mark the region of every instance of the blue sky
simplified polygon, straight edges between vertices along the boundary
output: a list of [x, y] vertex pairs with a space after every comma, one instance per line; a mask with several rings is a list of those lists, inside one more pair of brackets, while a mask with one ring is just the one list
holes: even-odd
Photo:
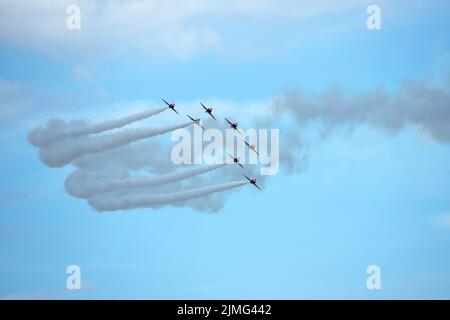
[[[392, 134], [369, 125], [338, 128], [325, 139], [315, 138], [308, 142], [308, 168], [297, 174], [282, 172], [265, 180], [263, 193], [246, 186], [231, 194], [218, 214], [199, 212], [187, 206], [100, 213], [64, 191], [64, 180], [73, 168], [50, 169], [39, 161], [37, 150], [27, 142], [28, 130], [52, 117], [101, 119], [131, 112], [136, 101], [158, 106], [161, 96], [188, 105], [200, 100], [224, 104], [245, 124], [248, 105], [266, 110], [271, 100], [288, 89], [300, 89], [308, 95], [320, 94], [330, 85], [337, 85], [351, 95], [381, 87], [393, 93], [404, 80], [427, 81], [448, 93], [450, 62], [449, 5], [444, 1], [380, 1], [382, 29], [370, 32], [366, 27], [368, 1], [345, 1], [335, 4], [324, 1], [231, 2], [177, 1], [140, 3], [78, 1], [36, 4], [26, 1], [0, 1], [0, 173], [0, 296], [4, 298], [130, 298], [134, 299], [195, 298], [274, 298], [281, 299], [316, 298], [396, 299], [403, 298], [450, 298], [450, 178], [450, 147], [444, 142], [436, 142], [413, 125]], [[77, 263], [82, 269], [82, 291], [66, 290], [66, 266]], [[77, 2], [82, 12], [82, 30], [65, 29], [66, 6]], [[366, 289], [366, 267], [374, 263], [382, 267], [382, 290]], [[315, 137], [313, 127], [298, 132]]]

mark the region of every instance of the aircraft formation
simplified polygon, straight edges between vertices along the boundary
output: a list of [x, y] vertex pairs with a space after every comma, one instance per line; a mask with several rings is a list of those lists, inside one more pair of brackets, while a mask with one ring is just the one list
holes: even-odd
[[[224, 118], [231, 128], [240, 134], [242, 134], [238, 126], [238, 122], [233, 122], [226, 118]], [[217, 120], [213, 114], [213, 108], [205, 106], [201, 101], [200, 104], [206, 113], [210, 116], [215, 120]], [[175, 103], [170, 103], [163, 99], [162, 100], [167, 106], [167, 108], [172, 110], [179, 115], [179, 112], [175, 109], [176, 105]], [[244, 177], [248, 180], [250, 184], [254, 186], [260, 190], [262, 189], [256, 184], [256, 178], [250, 178], [244, 174]], [[200, 118], [194, 118], [189, 115], [187, 115], [190, 120], [195, 124], [204, 129], [200, 122]], [[256, 149], [255, 145], [251, 144], [244, 140], [245, 144], [248, 148], [248, 149], [254, 151], [259, 157], [259, 153]], [[231, 157], [234, 163], [238, 164], [242, 168], [244, 169], [244, 167], [239, 161], [241, 160], [237, 157], [233, 157], [230, 153], [227, 154]]]

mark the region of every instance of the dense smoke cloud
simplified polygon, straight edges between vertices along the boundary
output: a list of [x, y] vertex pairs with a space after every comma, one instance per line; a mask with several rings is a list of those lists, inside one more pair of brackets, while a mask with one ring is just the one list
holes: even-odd
[[[226, 196], [224, 192], [234, 189], [248, 182], [242, 182], [242, 171], [236, 169], [234, 164], [228, 162], [201, 166], [177, 166], [170, 160], [170, 149], [167, 143], [161, 143], [156, 136], [189, 126], [192, 122], [153, 128], [124, 129], [105, 134], [105, 131], [112, 130], [157, 114], [168, 108], [162, 108], [138, 113], [113, 120], [89, 124], [84, 121], [67, 121], [52, 119], [44, 126], [38, 127], [30, 131], [28, 138], [33, 145], [40, 147], [39, 154], [43, 163], [50, 167], [61, 167], [72, 163], [77, 169], [66, 178], [65, 185], [66, 191], [73, 196], [86, 199], [91, 206], [98, 210], [104, 211], [143, 207], [157, 208], [170, 204], [176, 206], [189, 206], [198, 210], [216, 212], [222, 208]], [[212, 181], [221, 181], [224, 176], [239, 182], [210, 185]], [[224, 172], [214, 174], [219, 169]]]
[[449, 90], [433, 87], [423, 82], [406, 81], [401, 83], [399, 89], [391, 94], [380, 88], [350, 97], [337, 87], [331, 87], [322, 94], [308, 99], [300, 90], [292, 90], [275, 99], [271, 109], [276, 113], [292, 115], [300, 125], [318, 120], [328, 133], [337, 127], [350, 124], [354, 126], [365, 124], [391, 132], [399, 131], [409, 125], [415, 126], [437, 141], [446, 143], [450, 141], [450, 95]]

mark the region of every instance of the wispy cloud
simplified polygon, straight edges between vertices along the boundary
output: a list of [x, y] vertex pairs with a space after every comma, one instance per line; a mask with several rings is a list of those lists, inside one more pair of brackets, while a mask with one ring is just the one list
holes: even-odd
[[163, 56], [167, 54], [175, 57], [184, 58], [199, 54], [205, 51], [219, 51], [222, 45], [219, 25], [221, 21], [238, 18], [244, 24], [249, 21], [263, 25], [270, 19], [296, 19], [345, 11], [360, 5], [360, 0], [346, 0], [333, 3], [324, 0], [314, 1], [273, 0], [251, 1], [231, 1], [183, 0], [165, 1], [161, 0], [143, 1], [139, 0], [125, 1], [110, 0], [106, 1], [80, 0], [75, 2], [81, 8], [81, 30], [71, 31], [66, 28], [67, 7], [74, 2], [69, 0], [32, 2], [24, 0], [9, 1], [3, 0], [0, 3], [0, 40], [22, 47], [34, 49], [52, 55], [75, 56], [91, 56], [101, 54], [132, 52]]

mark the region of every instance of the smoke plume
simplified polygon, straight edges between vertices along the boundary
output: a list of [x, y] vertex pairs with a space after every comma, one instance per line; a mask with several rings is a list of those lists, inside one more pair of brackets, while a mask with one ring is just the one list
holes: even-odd
[[84, 135], [97, 133], [122, 127], [126, 125], [158, 114], [167, 109], [165, 107], [152, 110], [143, 111], [117, 119], [92, 124], [81, 121], [73, 121], [68, 123], [63, 120], [55, 118], [48, 121], [46, 126], [41, 126], [34, 129], [28, 134], [28, 139], [31, 144], [38, 147], [45, 147], [57, 141], [63, 140], [67, 138], [75, 138]]
[[77, 170], [68, 176], [65, 182], [65, 188], [68, 193], [76, 197], [83, 198], [88, 198], [96, 194], [113, 191], [113, 190], [122, 189], [143, 188], [163, 185], [168, 183], [180, 181], [186, 179], [221, 168], [227, 164], [215, 164], [200, 167], [184, 171], [148, 177], [144, 177], [140, 176], [136, 177], [114, 178], [105, 177], [104, 174], [83, 170]]
[[381, 88], [353, 96], [348, 96], [340, 89], [336, 87], [331, 87], [322, 94], [308, 99], [300, 90], [291, 90], [274, 100], [272, 107], [273, 113], [291, 115], [301, 125], [314, 121], [318, 121], [328, 133], [332, 132], [335, 128], [346, 125], [356, 126], [366, 124], [390, 132], [396, 132], [410, 125], [415, 126], [437, 141], [446, 143], [450, 142], [450, 94], [448, 89], [433, 87], [424, 82], [403, 81], [400, 85], [399, 89], [392, 93], [388, 93]]
[[84, 155], [94, 153], [98, 153], [143, 139], [159, 135], [189, 126], [191, 122], [181, 124], [156, 128], [132, 129], [126, 129], [112, 134], [96, 136], [84, 136], [73, 139], [66, 139], [59, 142], [61, 143], [51, 144], [50, 146], [42, 148], [39, 153], [41, 159], [48, 167], [61, 167], [70, 163], [74, 160]]
[[106, 193], [97, 195], [89, 199], [88, 203], [98, 211], [107, 211], [124, 210], [133, 208], [156, 207], [205, 196], [215, 193], [224, 191], [240, 187], [248, 183], [248, 181], [238, 181], [234, 182], [226, 183], [189, 190], [170, 193], [158, 194], [134, 193], [122, 196], [112, 193]]
[[[242, 179], [243, 172], [234, 165], [218, 164], [190, 167], [183, 170], [172, 162], [170, 155], [170, 148], [167, 143], [161, 143], [156, 136], [181, 128], [189, 126], [192, 122], [155, 128], [124, 129], [107, 134], [102, 132], [121, 127], [132, 122], [157, 114], [167, 108], [162, 108], [151, 111], [146, 111], [114, 120], [89, 124], [84, 121], [66, 121], [55, 119], [48, 121], [46, 125], [31, 130], [28, 136], [30, 143], [39, 147], [39, 154], [43, 163], [50, 167], [60, 167], [71, 164], [78, 168], [66, 178], [65, 187], [67, 192], [76, 197], [87, 199], [89, 204], [99, 210], [115, 210], [139, 207], [147, 207], [158, 208], [169, 204], [181, 207], [189, 206], [197, 210], [215, 212], [222, 208], [225, 198], [225, 193], [247, 182], [228, 183], [219, 185], [207, 186], [212, 181], [220, 181], [225, 175], [231, 179]], [[221, 167], [222, 174], [213, 174]], [[200, 185], [206, 186], [196, 189], [191, 187]], [[143, 172], [151, 173], [143, 176]]]

